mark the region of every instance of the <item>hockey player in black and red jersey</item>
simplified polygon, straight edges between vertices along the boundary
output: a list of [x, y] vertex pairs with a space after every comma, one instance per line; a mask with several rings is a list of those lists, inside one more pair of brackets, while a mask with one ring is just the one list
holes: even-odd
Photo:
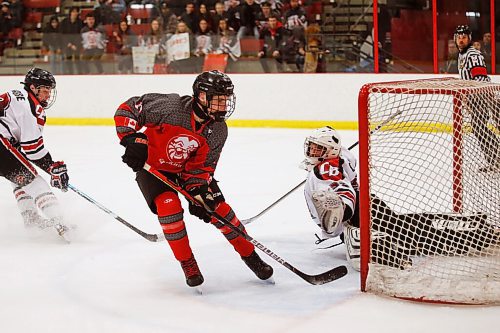
[[51, 177], [51, 185], [64, 191], [67, 190], [69, 178], [66, 165], [61, 161], [54, 161], [45, 146], [42, 134], [46, 119], [45, 111], [54, 103], [56, 95], [56, 82], [52, 74], [45, 70], [37, 68], [31, 68], [25, 77], [22, 89], [13, 89], [0, 95], [0, 160], [0, 175], [10, 181], [14, 188], [14, 194], [26, 227], [35, 226], [41, 228], [54, 227], [61, 236], [67, 231], [67, 227], [63, 224], [63, 220], [57, 199], [45, 180], [38, 174], [33, 164], [48, 172]]
[[[125, 150], [122, 160], [136, 172], [136, 180], [152, 212], [157, 215], [165, 237], [175, 257], [180, 263], [185, 275], [187, 284], [192, 288], [201, 285], [204, 280], [191, 249], [183, 218], [183, 211], [177, 192], [172, 189], [143, 169], [146, 162], [188, 192], [211, 210], [224, 217], [241, 230], [245, 230], [232, 209], [227, 203], [213, 176], [228, 133], [225, 121], [233, 113], [235, 106], [234, 86], [227, 75], [218, 71], [209, 71], [198, 75], [193, 85], [193, 96], [180, 96], [176, 94], [164, 94], [152, 93], [130, 98], [118, 107], [114, 118], [118, 135]], [[255, 253], [254, 245], [209, 215], [205, 209], [190, 202], [189, 207], [190, 213], [218, 228], [238, 253], [249, 268], [262, 280], [270, 279], [274, 270]]]
[[[479, 169], [482, 172], [500, 172], [500, 137], [488, 128], [488, 122], [491, 116], [498, 130], [500, 130], [500, 106], [498, 102], [494, 105], [484, 105], [484, 107], [475, 107], [476, 111], [471, 113], [471, 126], [474, 134], [478, 140], [488, 165]], [[490, 82], [490, 78], [488, 75], [484, 57], [480, 52], [472, 46], [472, 33], [467, 25], [458, 25], [454, 34], [454, 41], [459, 51], [458, 58], [458, 69], [461, 79], [486, 82]], [[483, 101], [472, 101], [470, 102], [480, 106]], [[491, 100], [491, 98], [485, 98], [484, 101]]]
[[357, 160], [348, 149], [342, 146], [338, 132], [331, 127], [327, 126], [318, 129], [305, 139], [304, 148], [305, 160], [301, 163], [301, 167], [309, 172], [306, 180], [304, 192], [307, 205], [314, 223], [321, 227], [323, 239], [341, 236], [346, 244], [346, 258], [354, 268], [359, 270], [359, 224], [357, 196], [358, 191], [357, 174], [356, 170]]

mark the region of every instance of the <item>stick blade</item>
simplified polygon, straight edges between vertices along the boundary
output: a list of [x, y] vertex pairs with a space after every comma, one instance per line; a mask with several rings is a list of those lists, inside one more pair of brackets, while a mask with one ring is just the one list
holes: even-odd
[[347, 274], [348, 272], [347, 267], [343, 265], [336, 267], [326, 272], [322, 273], [318, 275], [308, 276], [303, 277], [306, 281], [314, 285], [320, 285], [328, 283], [336, 280], [341, 278]]

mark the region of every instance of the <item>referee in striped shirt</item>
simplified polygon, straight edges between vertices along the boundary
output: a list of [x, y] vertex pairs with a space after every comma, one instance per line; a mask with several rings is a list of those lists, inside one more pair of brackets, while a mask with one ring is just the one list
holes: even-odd
[[[500, 172], [500, 138], [492, 131], [487, 127], [490, 116], [490, 111], [498, 130], [500, 119], [500, 107], [499, 103], [493, 103], [493, 105], [486, 105], [486, 108], [479, 108], [474, 112], [471, 113], [471, 125], [473, 133], [478, 140], [482, 151], [488, 164], [478, 170], [481, 172]], [[458, 69], [461, 79], [486, 82], [490, 82], [490, 78], [488, 75], [484, 57], [481, 53], [472, 46], [472, 35], [468, 25], [458, 25], [454, 34], [454, 41], [459, 51], [458, 58]], [[485, 98], [484, 101], [491, 101], [491, 98]]]

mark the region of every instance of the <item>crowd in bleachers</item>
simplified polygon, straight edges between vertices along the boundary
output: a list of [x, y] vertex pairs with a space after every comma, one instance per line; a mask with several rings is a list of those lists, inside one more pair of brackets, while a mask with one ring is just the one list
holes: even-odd
[[[78, 6], [64, 8], [64, 1], [54, 0], [11, 0], [2, 2], [0, 57], [5, 47], [14, 47], [21, 43], [19, 36], [13, 36], [12, 32], [24, 28], [27, 20], [35, 11], [22, 5], [34, 1], [57, 1], [58, 6], [46, 9], [41, 13], [45, 19], [39, 18], [37, 29], [43, 33], [41, 54], [54, 73], [76, 74], [101, 73], [105, 71], [102, 63], [113, 62], [118, 73], [134, 73], [134, 47], [146, 47], [154, 50], [154, 73], [169, 73], [197, 72], [211, 66], [220, 66], [220, 60], [223, 55], [222, 67], [227, 66], [243, 57], [260, 60], [264, 72], [278, 71], [315, 72], [324, 71], [319, 53], [314, 53], [314, 48], [318, 48], [319, 39], [307, 38], [307, 34], [319, 34], [315, 7], [310, 3], [302, 4], [301, 0], [174, 0], [97, 0], [93, 8]], [[171, 50], [179, 43], [189, 44], [189, 54], [179, 55]], [[306, 54], [308, 41], [313, 43], [313, 56]]]

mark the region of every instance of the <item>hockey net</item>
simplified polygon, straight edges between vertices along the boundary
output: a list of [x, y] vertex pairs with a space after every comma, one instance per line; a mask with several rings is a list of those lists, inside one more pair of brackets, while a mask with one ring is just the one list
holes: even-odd
[[361, 290], [408, 299], [435, 302], [475, 304], [500, 303], [500, 248], [499, 244], [500, 212], [500, 154], [499, 149], [500, 85], [449, 78], [366, 84], [359, 93], [360, 173], [361, 261]]

